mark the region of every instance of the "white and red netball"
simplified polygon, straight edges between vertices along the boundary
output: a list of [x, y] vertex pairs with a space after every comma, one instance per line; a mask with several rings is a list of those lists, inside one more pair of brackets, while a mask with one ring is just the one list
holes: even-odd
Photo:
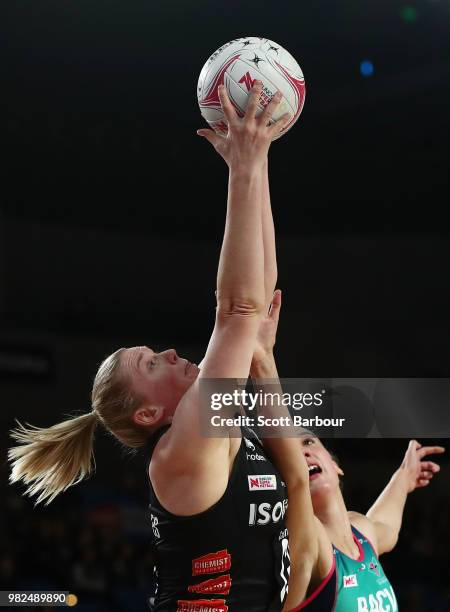
[[218, 134], [226, 135], [228, 128], [222, 111], [218, 94], [218, 86], [224, 84], [230, 99], [238, 114], [243, 117], [247, 104], [250, 90], [255, 80], [262, 80], [263, 87], [259, 103], [261, 113], [277, 90], [284, 94], [273, 116], [274, 122], [286, 113], [290, 113], [293, 117], [281, 135], [286, 133], [298, 119], [303, 108], [305, 97], [305, 83], [302, 71], [295, 59], [280, 45], [266, 38], [248, 37], [233, 40], [225, 44], [212, 54], [203, 67], [198, 80], [197, 95], [202, 116]]

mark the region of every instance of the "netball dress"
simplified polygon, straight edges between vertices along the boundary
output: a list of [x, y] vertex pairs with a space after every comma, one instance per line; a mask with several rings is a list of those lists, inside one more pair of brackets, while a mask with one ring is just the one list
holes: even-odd
[[398, 612], [398, 606], [393, 589], [385, 574], [373, 547], [368, 539], [352, 525], [353, 538], [359, 549], [359, 556], [356, 560], [349, 557], [333, 546], [333, 565], [328, 575], [318, 588], [298, 607], [293, 612], [303, 611], [308, 612]]
[[154, 601], [154, 610], [158, 612], [264, 612], [281, 609], [286, 595], [289, 572], [288, 537], [284, 519], [287, 508], [286, 487], [279, 474], [266, 455], [260, 441], [247, 431], [243, 431], [243, 437], [232, 468], [227, 488], [220, 500], [207, 510], [194, 516], [175, 516], [161, 506], [150, 483], [150, 506], [153, 541], [157, 562], [158, 586]]

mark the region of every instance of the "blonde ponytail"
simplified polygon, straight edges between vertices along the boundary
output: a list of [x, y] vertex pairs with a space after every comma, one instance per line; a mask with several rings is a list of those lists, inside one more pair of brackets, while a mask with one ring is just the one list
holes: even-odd
[[16, 420], [18, 427], [10, 432], [11, 437], [21, 444], [8, 450], [8, 458], [12, 465], [12, 471], [9, 479], [11, 484], [22, 480], [28, 487], [25, 493], [29, 495], [39, 494], [35, 504], [45, 501], [45, 505], [49, 504], [59, 493], [78, 483], [91, 473], [95, 465], [93, 454], [93, 447], [94, 431], [99, 420], [96, 411], [87, 413], [62, 422], [48, 428], [38, 428], [26, 423], [26, 427]]
[[146, 445], [151, 432], [147, 428], [139, 426], [133, 421], [133, 413], [145, 399], [132, 390], [131, 380], [121, 370], [121, 357], [126, 349], [120, 348], [102, 362], [95, 377], [92, 392], [92, 412], [70, 419], [48, 428], [38, 428], [30, 425], [26, 427], [16, 420], [18, 427], [11, 431], [11, 435], [20, 445], [9, 449], [8, 458], [12, 465], [10, 483], [22, 481], [29, 486], [25, 493], [29, 495], [39, 494], [36, 504], [46, 500], [46, 506], [59, 494], [71, 486], [77, 484], [92, 472], [94, 466], [93, 447], [94, 432], [97, 423], [101, 422], [105, 429], [128, 449], [137, 449]]

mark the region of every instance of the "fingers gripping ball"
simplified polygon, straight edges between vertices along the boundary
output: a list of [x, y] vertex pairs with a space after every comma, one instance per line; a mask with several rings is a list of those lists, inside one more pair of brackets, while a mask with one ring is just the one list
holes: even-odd
[[254, 80], [262, 81], [262, 89], [258, 103], [257, 116], [262, 112], [277, 91], [281, 91], [282, 97], [270, 121], [275, 122], [288, 112], [292, 117], [277, 138], [287, 132], [297, 121], [302, 111], [305, 98], [305, 83], [302, 71], [295, 59], [280, 45], [266, 38], [248, 37], [230, 41], [213, 53], [202, 68], [198, 81], [197, 96], [202, 116], [218, 134], [225, 136], [228, 130], [227, 121], [221, 108], [218, 87], [224, 85], [237, 114], [242, 117], [245, 112]]

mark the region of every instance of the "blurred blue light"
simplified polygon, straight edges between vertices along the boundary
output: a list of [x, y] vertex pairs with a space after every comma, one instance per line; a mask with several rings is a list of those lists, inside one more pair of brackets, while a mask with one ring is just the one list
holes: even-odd
[[363, 60], [360, 64], [360, 69], [361, 75], [366, 77], [371, 76], [373, 75], [374, 71], [374, 66], [372, 62], [368, 60]]

